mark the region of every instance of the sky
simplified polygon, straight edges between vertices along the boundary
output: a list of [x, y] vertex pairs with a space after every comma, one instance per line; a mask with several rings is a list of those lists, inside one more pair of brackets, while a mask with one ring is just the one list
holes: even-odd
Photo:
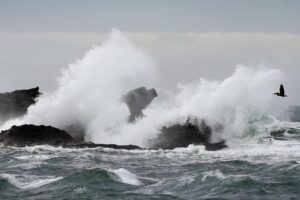
[[84, 1], [80, 0], [0, 0], [0, 93], [16, 89], [40, 86], [42, 91], [51, 91], [56, 89], [57, 85], [56, 80], [62, 69], [83, 56], [85, 52], [95, 44], [100, 44], [107, 39], [108, 35], [114, 27], [125, 33], [134, 44], [149, 53], [160, 69], [163, 78], [162, 82], [166, 88], [174, 88], [180, 82], [187, 82], [203, 77], [211, 79], [223, 79], [230, 75], [238, 64], [242, 64], [253, 67], [263, 66], [282, 69], [288, 80], [286, 84], [294, 95], [295, 102], [300, 99], [300, 94], [297, 94], [300, 89], [298, 77], [300, 73], [300, 22], [300, 1], [296, 0], [197, 0], [154, 0], [148, 1], [144, 0], [88, 0]]

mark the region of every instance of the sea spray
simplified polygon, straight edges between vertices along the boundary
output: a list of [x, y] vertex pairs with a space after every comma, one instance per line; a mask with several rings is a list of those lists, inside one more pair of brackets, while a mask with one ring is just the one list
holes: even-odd
[[151, 87], [156, 86], [158, 74], [156, 70], [155, 64], [149, 56], [143, 51], [137, 48], [119, 31], [113, 30], [108, 41], [99, 46], [95, 46], [85, 54], [83, 58], [70, 65], [62, 71], [62, 75], [58, 79], [58, 88], [55, 92], [41, 96], [36, 104], [28, 109], [28, 113], [24, 118], [8, 122], [2, 129], [8, 128], [14, 124], [20, 124], [27, 123], [51, 125], [60, 128], [66, 128], [74, 125], [84, 130], [86, 140], [90, 140], [103, 143], [114, 143], [110, 138], [111, 135], [115, 135], [119, 133], [119, 129], [127, 120], [129, 113], [127, 107], [121, 103], [121, 96], [130, 90], [137, 87], [144, 86]]
[[210, 81], [203, 78], [193, 83], [184, 85], [179, 85], [179, 92], [173, 97], [173, 101], [168, 108], [158, 107], [151, 107], [145, 112], [147, 117], [129, 128], [131, 131], [123, 130], [123, 133], [135, 135], [140, 132], [150, 137], [154, 137], [155, 128], [174, 123], [181, 123], [185, 122], [188, 116], [193, 116], [201, 119], [205, 119], [208, 124], [212, 127], [212, 135], [211, 142], [219, 142], [222, 138], [228, 141], [248, 137], [254, 136], [250, 134], [252, 130], [257, 130], [258, 126], [262, 126], [269, 122], [270, 118], [269, 115], [274, 114], [273, 108], [281, 107], [283, 111], [286, 102], [277, 100], [273, 93], [284, 79], [284, 77], [280, 70], [260, 68], [254, 69], [239, 65], [231, 76], [221, 81]]
[[263, 126], [265, 122], [261, 120], [275, 114], [273, 110], [280, 111], [287, 103], [272, 94], [285, 79], [280, 70], [263, 68], [253, 68], [239, 65], [231, 76], [221, 81], [213, 81], [202, 78], [191, 83], [178, 85], [178, 92], [163, 100], [157, 100], [144, 111], [146, 117], [133, 124], [127, 123], [128, 109], [120, 100], [126, 92], [139, 86], [155, 87], [158, 91], [158, 96], [163, 89], [159, 84], [159, 74], [153, 61], [147, 54], [133, 45], [121, 32], [114, 30], [111, 35], [109, 40], [100, 46], [95, 46], [86, 53], [84, 57], [63, 70], [58, 80], [59, 86], [55, 92], [42, 95], [36, 104], [30, 107], [27, 115], [21, 119], [16, 119], [5, 124], [1, 129], [5, 129], [14, 124], [21, 124], [26, 123], [50, 125], [65, 129], [71, 126], [79, 127], [85, 133], [85, 140], [97, 143], [132, 144], [146, 146], [148, 140], [156, 137], [162, 127], [172, 124], [185, 122], [188, 116], [204, 119], [213, 129], [211, 141], [217, 143], [220, 139], [233, 140], [248, 137], [252, 130], [259, 130], [258, 126]]

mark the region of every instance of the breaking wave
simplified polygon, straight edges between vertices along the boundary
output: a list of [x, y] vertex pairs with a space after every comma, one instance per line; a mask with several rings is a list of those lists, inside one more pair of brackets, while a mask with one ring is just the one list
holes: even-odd
[[220, 124], [222, 128], [213, 129], [212, 141], [217, 141], [221, 138], [231, 141], [243, 139], [258, 134], [260, 129], [267, 124], [272, 124], [275, 118], [281, 114], [286, 107], [286, 101], [273, 96], [273, 92], [277, 90], [280, 83], [284, 82], [284, 77], [280, 70], [261, 67], [256, 68], [238, 65], [232, 75], [222, 81], [213, 81], [202, 78], [200, 73], [198, 80], [188, 84], [178, 84], [177, 92], [164, 99], [157, 100], [145, 110], [146, 117], [133, 124], [127, 124], [128, 109], [120, 100], [121, 96], [131, 89], [142, 86], [155, 87], [159, 95], [164, 92], [163, 86], [159, 85], [159, 71], [151, 57], [131, 43], [120, 31], [113, 30], [108, 41], [99, 46], [95, 46], [85, 54], [83, 58], [65, 68], [58, 80], [58, 90], [42, 95], [36, 104], [30, 107], [27, 116], [7, 122], [1, 129], [6, 129], [15, 124], [22, 124], [27, 123], [51, 125], [60, 128], [76, 127], [84, 132], [85, 140], [98, 143], [133, 144], [145, 146], [148, 139], [154, 138], [162, 126], [172, 123], [185, 121], [188, 116], [193, 116], [206, 120], [213, 128], [215, 124]]

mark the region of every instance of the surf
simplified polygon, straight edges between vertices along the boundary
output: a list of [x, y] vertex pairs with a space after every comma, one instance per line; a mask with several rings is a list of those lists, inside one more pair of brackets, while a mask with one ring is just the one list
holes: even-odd
[[[228, 77], [222, 80], [208, 80], [199, 73], [199, 79], [184, 84], [179, 82], [175, 91], [170, 94], [160, 83], [160, 74], [156, 63], [145, 51], [134, 45], [121, 31], [113, 30], [108, 40], [102, 44], [93, 46], [83, 57], [62, 70], [61, 74], [58, 80], [58, 88], [53, 92], [43, 94], [38, 99], [37, 103], [28, 108], [28, 112], [24, 117], [8, 121], [1, 127], [2, 131], [13, 125], [28, 124], [43, 125], [49, 125], [63, 129], [67, 129], [71, 127], [81, 130], [85, 141], [90, 141], [96, 143], [112, 143], [121, 145], [132, 144], [147, 147], [147, 142], [157, 136], [163, 126], [171, 125], [177, 123], [183, 123], [191, 116], [200, 120], [204, 119], [212, 128], [211, 142], [217, 142], [224, 139], [233, 145], [252, 138], [256, 135], [262, 134], [259, 130], [269, 124], [285, 110], [287, 105], [285, 101], [276, 99], [272, 93], [285, 79], [284, 75], [280, 70], [261, 66], [252, 68], [245, 65], [238, 65], [233, 73]], [[141, 86], [154, 87], [165, 98], [158, 98], [144, 111], [145, 117], [134, 123], [127, 123], [129, 112], [125, 104], [121, 102], [121, 97], [130, 90]]]

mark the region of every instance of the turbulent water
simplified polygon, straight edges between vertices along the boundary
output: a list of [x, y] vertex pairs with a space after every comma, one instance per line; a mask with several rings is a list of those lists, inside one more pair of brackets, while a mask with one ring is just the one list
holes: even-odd
[[[129, 151], [98, 148], [94, 149], [68, 149], [43, 146], [20, 148], [0, 147], [0, 199], [273, 199], [300, 199], [300, 122], [289, 122], [289, 118], [284, 112], [289, 106], [289, 98], [280, 98], [272, 95], [285, 80], [281, 70], [262, 67], [238, 66], [231, 76], [219, 81], [207, 80], [199, 75], [199, 79], [187, 84], [179, 84], [175, 92], [166, 91], [159, 83], [159, 69], [148, 54], [134, 46], [120, 31], [113, 31], [109, 40], [100, 46], [95, 46], [80, 59], [63, 70], [58, 83], [58, 89], [51, 93], [46, 93], [40, 97], [35, 105], [31, 106], [24, 117], [8, 121], [0, 129], [4, 130], [11, 126], [26, 123], [51, 125], [63, 129], [73, 125], [83, 131], [85, 140], [97, 143], [132, 144], [148, 147], [148, 141], [154, 138], [163, 126], [184, 121], [190, 116], [205, 120], [212, 128], [212, 142], [217, 142], [224, 138], [229, 148], [214, 152], [205, 151], [203, 146], [192, 146], [171, 150], [139, 150]], [[158, 92], [158, 97], [144, 112], [146, 117], [133, 124], [127, 124], [128, 109], [119, 101], [124, 93], [139, 86], [155, 87]]]
[[205, 151], [202, 146], [193, 146], [172, 150], [145, 150], [131, 151], [104, 149], [100, 148], [94, 149], [67, 149], [44, 146], [21, 148], [10, 148], [4, 147], [0, 148], [1, 154], [0, 159], [1, 163], [0, 172], [0, 199], [7, 199], [273, 199], [300, 199], [300, 124], [295, 122], [293, 132], [289, 135], [286, 131], [276, 134], [280, 139], [272, 137], [263, 137], [255, 142], [214, 152]]

